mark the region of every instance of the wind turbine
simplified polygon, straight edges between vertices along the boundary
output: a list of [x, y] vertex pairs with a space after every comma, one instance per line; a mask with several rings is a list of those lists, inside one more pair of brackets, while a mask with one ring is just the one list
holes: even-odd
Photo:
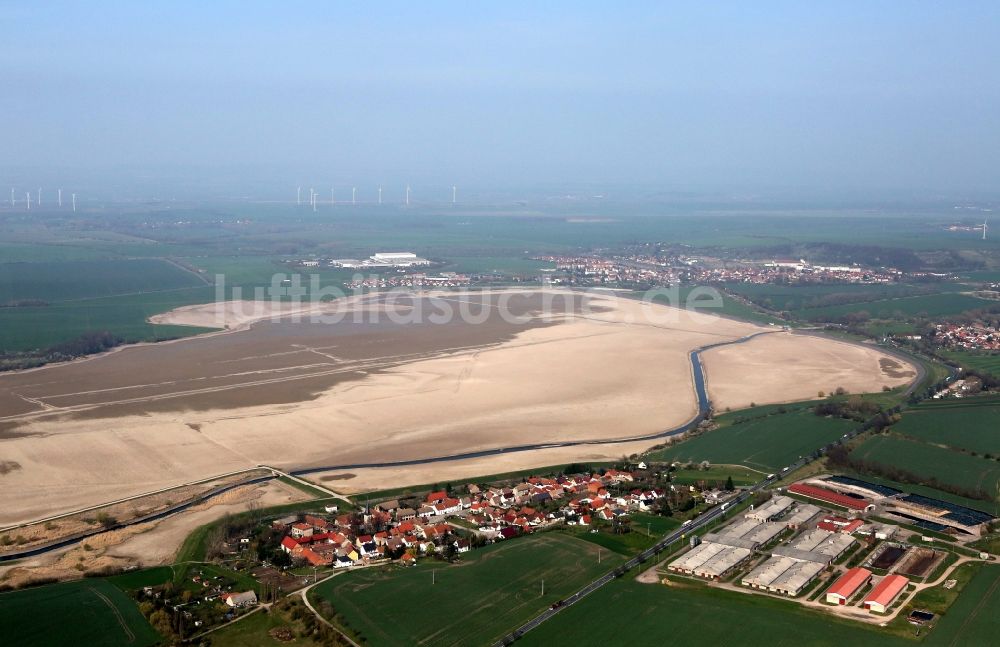
[[60, 187], [58, 190], [58, 206], [62, 208], [62, 190]]
[[407, 183], [406, 187], [405, 196], [405, 202], [406, 206], [410, 206], [410, 187]]
[[457, 186], [453, 185], [452, 188], [452, 204], [456, 204], [457, 198]]
[[73, 212], [76, 212], [77, 208], [77, 194], [73, 193], [71, 194], [72, 204], [72, 208]]
[[378, 205], [382, 205], [382, 186], [381, 183], [378, 187]]
[[27, 191], [26, 194], [27, 210], [29, 210], [30, 212], [31, 206], [31, 195], [30, 191]]
[[334, 205], [335, 203], [335, 190], [332, 186], [331, 188], [331, 205]]
[[352, 187], [352, 205], [356, 205], [356, 187]]
[[297, 198], [296, 202], [298, 206], [301, 206], [301, 186], [300, 186], [298, 187], [297, 188]]
[[982, 234], [982, 240], [987, 240], [988, 217], [984, 219], [984, 222], [982, 226], [983, 233]]
[[38, 187], [37, 194], [37, 206], [40, 206], [42, 202], [42, 189]]
[[15, 207], [15, 189], [11, 187], [11, 195], [10, 199], [11, 207]]

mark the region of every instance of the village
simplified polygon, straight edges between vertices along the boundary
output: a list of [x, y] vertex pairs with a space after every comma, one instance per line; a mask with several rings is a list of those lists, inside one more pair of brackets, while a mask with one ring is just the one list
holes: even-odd
[[890, 268], [867, 268], [856, 265], [825, 265], [813, 264], [801, 259], [777, 259], [758, 261], [724, 261], [676, 255], [665, 256], [634, 253], [605, 256], [593, 255], [547, 255], [534, 258], [554, 263], [557, 274], [551, 277], [551, 283], [577, 285], [635, 284], [721, 283], [770, 284], [774, 283], [793, 284], [820, 283], [887, 284], [898, 282], [903, 278], [903, 272]]
[[944, 323], [934, 325], [935, 332], [934, 339], [936, 343], [946, 347], [973, 350], [1000, 350], [1000, 330], [994, 327], [978, 323], [962, 325], [956, 324]]
[[671, 484], [671, 474], [675, 469], [709, 470], [709, 464], [647, 466], [640, 462], [627, 470], [603, 469], [596, 472], [534, 476], [488, 485], [447, 486], [421, 495], [406, 495], [357, 506], [327, 505], [315, 512], [265, 519], [234, 520], [215, 537], [206, 539], [215, 565], [192, 565], [187, 569], [180, 586], [150, 587], [138, 594], [139, 603], [147, 602], [169, 615], [174, 626], [186, 626], [191, 631], [203, 631], [212, 626], [229, 621], [338, 571], [375, 567], [409, 568], [424, 560], [457, 561], [468, 551], [547, 530], [565, 530], [588, 533], [629, 534], [631, 518], [638, 514], [669, 515], [673, 512], [690, 519], [709, 507], [722, 504], [739, 494], [730, 482], [697, 479], [691, 484]]
[[[280, 548], [290, 556], [293, 564], [340, 568], [369, 565], [396, 559], [403, 565], [414, 564], [418, 558], [434, 556], [449, 558], [478, 546], [510, 539], [555, 525], [590, 526], [595, 520], [614, 522], [636, 511], [651, 511], [656, 502], [666, 496], [663, 489], [629, 488], [636, 478], [628, 471], [608, 470], [601, 474], [542, 477], [531, 477], [516, 485], [481, 488], [474, 484], [463, 486], [464, 493], [453, 492], [451, 488], [431, 492], [418, 502], [413, 499], [393, 499], [366, 506], [361, 512], [342, 514], [329, 519], [313, 515], [277, 519], [271, 525], [286, 532]], [[716, 504], [723, 496], [718, 489], [695, 493], [704, 501]]]

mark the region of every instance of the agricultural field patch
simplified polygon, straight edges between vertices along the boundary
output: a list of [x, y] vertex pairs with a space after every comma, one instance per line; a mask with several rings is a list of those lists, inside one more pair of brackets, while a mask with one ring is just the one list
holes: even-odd
[[85, 333], [97, 331], [108, 331], [129, 341], [154, 341], [198, 334], [209, 329], [184, 326], [164, 326], [151, 324], [146, 321], [148, 317], [185, 305], [209, 302], [215, 297], [213, 289], [210, 285], [175, 291], [91, 299], [34, 307], [0, 308], [0, 351], [26, 351], [45, 348], [74, 339]]
[[988, 307], [997, 303], [960, 293], [942, 293], [932, 295], [895, 298], [863, 303], [813, 308], [793, 313], [795, 316], [814, 321], [835, 320], [853, 314], [867, 312], [871, 318], [886, 319], [920, 316], [939, 317], [959, 314], [966, 311]]
[[743, 284], [727, 284], [727, 290], [744, 295], [755, 303], [772, 310], [800, 311], [817, 308], [877, 301], [908, 296], [925, 295], [930, 292], [945, 291], [951, 284], [918, 285], [900, 284], [881, 285], [861, 284], [847, 284], [835, 285], [825, 284], [811, 285]]
[[893, 429], [896, 433], [930, 444], [942, 445], [993, 456], [1000, 456], [1000, 427], [997, 423], [1000, 419], [1000, 399], [975, 399], [922, 404], [907, 410]]
[[912, 643], [855, 622], [835, 620], [827, 615], [804, 609], [790, 602], [759, 595], [752, 595], [695, 585], [671, 584], [645, 584], [634, 581], [633, 573], [594, 592], [525, 635], [521, 640], [525, 645], [664, 644], [731, 644], [737, 630], [740, 645], [775, 647], [794, 647], [800, 645], [839, 647], [846, 644], [862, 647], [895, 647]]
[[718, 419], [720, 427], [656, 451], [649, 456], [651, 460], [722, 463], [747, 466], [752, 468], [774, 472], [825, 445], [836, 440], [858, 424], [845, 419], [819, 417], [810, 408], [795, 408], [783, 413], [775, 413], [756, 418], [754, 408], [738, 414], [728, 414]]
[[159, 636], [141, 615], [137, 606], [125, 593], [104, 579], [95, 578], [44, 586], [0, 594], [0, 624], [3, 628], [5, 642], [25, 647], [61, 644], [86, 645], [95, 647], [129, 645], [140, 647], [159, 643]]
[[941, 351], [940, 354], [944, 357], [955, 362], [964, 369], [971, 369], [981, 371], [1000, 377], [1000, 353], [993, 353], [970, 351]]
[[[348, 626], [361, 634], [368, 645], [420, 644], [451, 645], [488, 645], [511, 629], [579, 588], [623, 560], [605, 549], [600, 565], [597, 556], [598, 547], [561, 533], [546, 533], [520, 539], [510, 540], [464, 554], [460, 564], [449, 565], [429, 560], [413, 568], [367, 569], [336, 577], [317, 586], [312, 597], [329, 601]], [[545, 594], [540, 593], [543, 578], [545, 582]]]
[[1000, 631], [1000, 616], [995, 612], [1000, 606], [1000, 566], [989, 565], [981, 567], [964, 588], [958, 598], [933, 630], [926, 643], [930, 647], [945, 645], [950, 647], [962, 645], [984, 645], [995, 644], [997, 635]]
[[890, 466], [955, 486], [984, 491], [995, 500], [1000, 484], [1000, 462], [908, 439], [895, 435], [882, 434], [869, 438], [850, 454], [854, 458]]
[[165, 291], [204, 285], [204, 281], [194, 274], [168, 261], [156, 259], [138, 259], [134, 260], [75, 260], [60, 262], [0, 262], [0, 304], [10, 304], [30, 300], [38, 300], [50, 303], [80, 300], [90, 298]]

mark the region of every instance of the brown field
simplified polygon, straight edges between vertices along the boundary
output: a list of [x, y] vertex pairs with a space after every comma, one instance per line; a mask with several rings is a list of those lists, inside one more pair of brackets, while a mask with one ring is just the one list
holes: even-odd
[[[166, 344], [141, 345], [93, 359], [0, 376], [0, 463], [18, 465], [0, 475], [4, 491], [17, 493], [0, 509], [0, 524], [14, 523], [261, 464], [290, 468], [406, 460], [529, 443], [621, 439], [658, 432], [685, 423], [697, 410], [687, 352], [692, 348], [765, 330], [752, 324], [601, 294], [529, 290], [499, 292], [426, 294], [392, 303], [377, 294], [315, 307], [327, 314], [337, 307], [350, 316], [336, 324], [294, 320], [288, 309], [281, 320], [271, 320], [266, 309], [252, 316], [231, 316], [236, 307], [226, 305], [228, 331]], [[839, 385], [855, 390], [906, 381], [884, 375], [877, 351], [817, 338], [774, 333], [748, 343], [712, 350], [705, 357], [715, 406], [740, 400], [743, 390], [753, 390], [756, 403], [800, 399]], [[550, 449], [404, 469], [346, 470], [359, 476], [337, 483], [352, 489], [437, 481], [428, 474], [492, 473], [579, 459], [613, 458], [654, 443]], [[481, 323], [418, 323], [393, 321], [420, 308], [430, 314], [446, 304], [481, 314]], [[218, 325], [214, 304], [159, 317], [162, 322]], [[514, 314], [529, 316], [527, 324], [504, 321], [497, 312], [503, 300]]]
[[[743, 344], [725, 346], [707, 351], [704, 356], [710, 400], [717, 409], [729, 408], [736, 409], [746, 408], [752, 403], [781, 403], [816, 398], [819, 390], [829, 394], [842, 387], [851, 393], [879, 392], [885, 386], [894, 387], [911, 382], [918, 375], [914, 368], [871, 347], [823, 338], [791, 334], [764, 335]], [[783, 379], [781, 373], [796, 376], [795, 380]]]

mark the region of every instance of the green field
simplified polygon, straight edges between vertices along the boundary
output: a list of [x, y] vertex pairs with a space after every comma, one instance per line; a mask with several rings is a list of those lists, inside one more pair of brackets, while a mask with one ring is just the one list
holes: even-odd
[[932, 631], [926, 643], [930, 647], [945, 646], [952, 647], [996, 644], [1000, 631], [1000, 616], [997, 612], [1000, 607], [1000, 566], [990, 565], [981, 568], [964, 588], [958, 598]]
[[741, 645], [767, 647], [840, 646], [867, 647], [894, 647], [913, 643], [860, 624], [835, 620], [829, 616], [800, 608], [793, 603], [760, 595], [750, 595], [696, 585], [669, 585], [636, 583], [633, 573], [601, 588], [525, 635], [519, 644], [530, 645]]
[[716, 482], [724, 484], [727, 477], [731, 477], [735, 486], [749, 485], [761, 480], [766, 474], [759, 471], [754, 471], [745, 467], [724, 465], [711, 465], [708, 470], [679, 468], [671, 473], [671, 482], [678, 484], [688, 485], [704, 481], [711, 485]]
[[140, 614], [137, 606], [126, 594], [106, 580], [96, 578], [45, 586], [0, 594], [0, 625], [3, 629], [3, 642], [20, 647], [61, 645], [85, 645], [89, 647], [129, 645], [139, 647], [159, 643], [159, 636]]
[[865, 303], [907, 296], [925, 294], [932, 291], [950, 291], [960, 288], [954, 284], [937, 284], [922, 286], [903, 284], [876, 285], [858, 284], [810, 284], [792, 285], [735, 283], [726, 285], [727, 290], [746, 296], [755, 303], [772, 310], [793, 311], [799, 316], [807, 314], [810, 309], [834, 305], [856, 304], [860, 310]]
[[977, 397], [970, 399], [927, 402], [907, 410], [900, 421], [892, 428], [895, 432], [926, 443], [939, 444], [1000, 457], [1000, 431], [997, 424], [1000, 419], [1000, 398]]
[[913, 440], [890, 434], [870, 437], [851, 453], [852, 458], [888, 465], [959, 487], [982, 490], [996, 498], [1000, 487], [1000, 462]]
[[183, 326], [154, 326], [145, 320], [150, 316], [185, 305], [210, 302], [214, 299], [214, 289], [208, 285], [178, 291], [89, 299], [80, 301], [59, 303], [45, 307], [0, 308], [0, 351], [27, 351], [46, 348], [75, 338], [86, 332], [107, 331], [122, 337], [127, 341], [153, 341], [197, 334], [208, 329]]
[[968, 351], [944, 351], [939, 353], [944, 357], [953, 361], [964, 369], [970, 369], [982, 371], [998, 377], [1000, 377], [1000, 353], [992, 353]]
[[0, 262], [0, 304], [23, 300], [35, 299], [49, 302], [76, 301], [87, 298], [162, 291], [205, 285], [204, 281], [194, 274], [167, 261], [156, 259], [138, 259], [134, 260], [106, 260], [16, 263]]
[[[437, 645], [476, 645], [489, 644], [516, 626], [621, 562], [622, 558], [604, 550], [601, 565], [597, 558], [598, 547], [561, 533], [543, 533], [529, 537], [507, 541], [463, 555], [461, 564], [449, 565], [428, 560], [413, 568], [366, 569], [338, 576], [317, 586], [309, 596], [328, 600], [351, 629], [361, 634], [368, 645], [432, 644]], [[542, 579], [545, 583], [545, 595], [541, 594]]]
[[105, 578], [111, 583], [123, 590], [128, 591], [133, 591], [148, 586], [154, 586], [166, 583], [172, 579], [174, 575], [174, 569], [168, 565], [146, 569], [133, 571]]
[[[686, 461], [744, 465], [756, 469], [775, 472], [794, 461], [836, 440], [858, 425], [848, 420], [818, 417], [807, 407], [788, 407], [787, 413], [769, 415], [737, 423], [738, 418], [757, 415], [757, 409], [749, 409], [739, 413], [726, 414], [717, 418], [720, 427], [650, 454], [650, 460]], [[775, 411], [776, 407], [760, 410]]]
[[544, 269], [551, 269], [555, 267], [554, 263], [526, 258], [500, 257], [472, 257], [448, 256], [446, 265], [438, 271], [452, 271], [462, 273], [494, 273], [517, 274], [539, 274]]
[[886, 319], [920, 316], [935, 317], [954, 315], [967, 311], [997, 305], [996, 301], [990, 301], [959, 293], [942, 293], [926, 296], [906, 297], [845, 305], [813, 308], [793, 313], [795, 316], [814, 321], [832, 320], [864, 311], [873, 318]]

